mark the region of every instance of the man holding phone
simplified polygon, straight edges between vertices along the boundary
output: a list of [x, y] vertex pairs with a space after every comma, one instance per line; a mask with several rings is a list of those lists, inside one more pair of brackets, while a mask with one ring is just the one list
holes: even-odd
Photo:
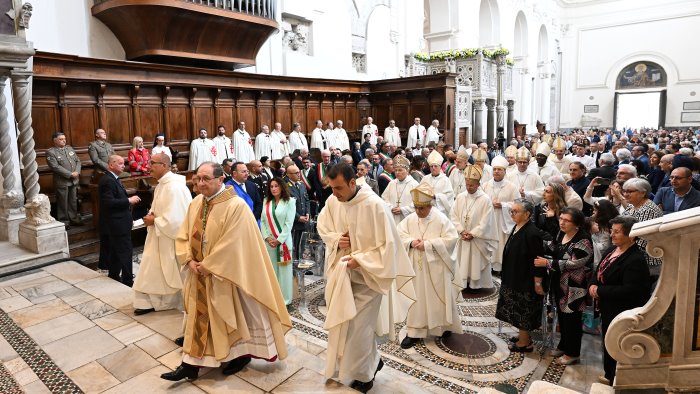
[[591, 169], [588, 173], [587, 178], [591, 180], [599, 177], [597, 184], [593, 190], [593, 197], [603, 197], [611, 181], [616, 178], [616, 172], [613, 166], [615, 158], [611, 153], [607, 152], [601, 155], [599, 159], [600, 167]]

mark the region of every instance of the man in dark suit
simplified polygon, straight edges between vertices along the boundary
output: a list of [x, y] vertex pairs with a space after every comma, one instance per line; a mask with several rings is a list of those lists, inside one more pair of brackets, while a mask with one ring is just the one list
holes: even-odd
[[654, 198], [654, 202], [663, 210], [664, 214], [676, 212], [700, 206], [700, 192], [692, 187], [692, 171], [685, 167], [678, 167], [671, 172], [670, 181], [672, 187], [663, 187], [659, 189]]
[[[616, 171], [613, 166], [614, 162], [614, 156], [610, 153], [605, 153], [600, 156], [599, 162], [601, 166], [590, 170], [587, 175], [588, 179], [592, 180], [597, 177], [605, 178], [606, 179], [615, 180], [616, 176]], [[609, 184], [595, 186], [592, 195], [595, 197], [600, 197], [604, 196], [607, 189], [609, 185]]]
[[47, 164], [53, 173], [53, 184], [55, 191], [56, 197], [57, 219], [63, 222], [67, 225], [82, 225], [77, 206], [77, 193], [79, 177], [81, 170], [81, 162], [72, 147], [66, 145], [66, 138], [63, 132], [54, 132], [53, 137], [54, 147], [49, 148], [46, 153]]
[[310, 179], [313, 190], [313, 194], [318, 202], [318, 213], [322, 210], [328, 197], [332, 194], [332, 190], [328, 184], [328, 180], [325, 175], [332, 165], [330, 164], [331, 158], [330, 151], [326, 150], [321, 151], [322, 162], [314, 167], [310, 173]]
[[262, 211], [262, 199], [255, 183], [248, 181], [249, 172], [245, 163], [241, 162], [235, 162], [232, 166], [232, 180], [226, 184], [233, 186], [234, 190], [248, 205], [259, 223]]
[[131, 287], [133, 283], [132, 262], [132, 249], [131, 232], [133, 224], [133, 220], [130, 208], [141, 201], [138, 196], [129, 197], [124, 187], [118, 177], [124, 170], [124, 158], [113, 154], [109, 159], [107, 172], [100, 178], [98, 186], [100, 199], [99, 220], [100, 244], [100, 255], [108, 259], [107, 265], [109, 272], [109, 277]]
[[306, 224], [309, 220], [309, 211], [310, 213], [309, 199], [305, 185], [301, 181], [301, 173], [298, 167], [291, 165], [286, 170], [286, 175], [285, 180], [289, 188], [290, 195], [296, 199], [296, 209], [295, 218], [292, 229], [293, 243], [293, 252], [296, 258], [298, 258], [299, 246], [301, 235], [306, 229]]
[[364, 156], [360, 148], [360, 146], [359, 142], [355, 142], [354, 144], [354, 148], [352, 152], [353, 163], [355, 167], [364, 157]]
[[233, 160], [231, 159], [225, 159], [221, 162], [224, 174], [224, 183], [226, 183], [232, 180], [231, 171], [232, 171], [231, 166], [232, 168]]
[[267, 175], [263, 170], [262, 163], [258, 160], [253, 160], [248, 164], [249, 174], [248, 180], [256, 184], [261, 200], [264, 199], [265, 194], [270, 180]]

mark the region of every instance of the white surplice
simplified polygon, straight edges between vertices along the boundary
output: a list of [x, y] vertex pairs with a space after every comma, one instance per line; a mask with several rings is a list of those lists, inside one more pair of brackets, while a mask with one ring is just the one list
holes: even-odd
[[391, 181], [387, 186], [382, 195], [382, 199], [386, 202], [390, 210], [395, 207], [401, 207], [401, 213], [392, 215], [397, 226], [403, 219], [415, 211], [411, 194], [411, 190], [418, 186], [418, 182], [411, 176], [407, 176], [402, 182], [398, 178]]
[[374, 145], [377, 144], [378, 136], [378, 129], [376, 125], [374, 124], [366, 124], [363, 126], [362, 137], [363, 142], [364, 140], [364, 135], [368, 133], [370, 134], [370, 144]]
[[498, 246], [498, 238], [494, 213], [491, 200], [480, 188], [473, 194], [465, 192], [458, 195], [450, 217], [459, 234], [466, 229], [474, 238], [470, 240], [459, 240], [455, 249], [455, 256], [464, 288], [469, 287], [473, 289], [494, 287], [491, 272], [491, 262]]
[[296, 150], [306, 149], [308, 151], [309, 148], [307, 140], [305, 135], [300, 132], [294, 131], [290, 133], [288, 141], [289, 142], [290, 150], [292, 153]]
[[550, 155], [548, 162], [551, 162], [560, 173], [567, 182], [570, 178], [569, 173], [569, 167], [572, 162], [569, 157], [565, 156], [560, 160], [554, 155]]
[[[393, 284], [397, 290], [392, 305], [401, 304], [408, 309], [415, 299], [415, 293], [411, 281], [414, 275], [410, 262], [387, 207], [383, 200], [366, 185], [358, 188], [356, 195], [348, 202], [340, 202], [333, 194], [327, 201], [318, 218], [318, 232], [326, 246], [325, 272], [327, 280], [325, 298], [328, 309], [324, 329], [328, 330], [328, 345], [325, 374], [326, 378], [336, 377], [366, 382], [373, 379], [379, 360], [375, 332], [382, 296], [389, 294]], [[349, 271], [342, 257], [350, 255], [360, 266]], [[339, 240], [346, 232], [349, 236], [351, 248], [339, 249]], [[403, 310], [392, 311], [395, 321], [402, 321]]]
[[270, 158], [272, 160], [278, 160], [282, 159], [282, 157], [291, 153], [289, 143], [283, 131], [272, 130], [270, 134], [272, 142], [272, 152]]
[[424, 139], [426, 131], [425, 126], [421, 125], [416, 126], [415, 124], [409, 128], [407, 140], [407, 148], [413, 149], [417, 144], [420, 146], [424, 146]]
[[433, 187], [436, 200], [436, 206], [441, 212], [447, 216], [449, 216], [451, 210], [454, 203], [455, 195], [450, 181], [444, 173], [440, 173], [438, 177], [435, 177], [431, 174], [424, 176], [420, 183], [426, 183]]
[[482, 185], [494, 178], [493, 177], [493, 169], [491, 165], [484, 163], [482, 170], [483, 171], [482, 176], [480, 180], [480, 182]]
[[319, 128], [315, 128], [312, 132], [310, 142], [310, 148], [317, 148], [321, 150], [327, 149], [327, 144], [326, 146], [327, 141], [326, 139], [325, 130]]
[[247, 131], [243, 130], [237, 129], [233, 134], [232, 140], [234, 152], [234, 156], [236, 160], [247, 164], [255, 158], [252, 143], [250, 136]]
[[397, 147], [401, 147], [401, 139], [400, 132], [398, 127], [386, 127], [384, 131], [384, 142], [387, 143], [392, 143]]
[[196, 138], [198, 139], [193, 140], [190, 146], [188, 170], [193, 172], [202, 163], [208, 161], [215, 161], [218, 156], [217, 150], [212, 140], [208, 139]]
[[[416, 277], [412, 280], [416, 295], [416, 302], [408, 312], [406, 324], [408, 336], [412, 338], [425, 338], [429, 335], [439, 336], [448, 330], [458, 334], [463, 332], [456, 301], [458, 293], [462, 287], [453, 255], [454, 248], [459, 238], [457, 231], [451, 221], [444, 215], [436, 209], [432, 209], [427, 217], [421, 219], [415, 213], [411, 214], [399, 224], [398, 229], [404, 247], [407, 251], [411, 259]], [[410, 247], [413, 240], [424, 240], [425, 251], [421, 251]]]
[[466, 183], [464, 171], [455, 166], [449, 175], [449, 179], [452, 186], [455, 197], [461, 193], [461, 192], [466, 191]]
[[337, 139], [337, 133], [334, 129], [330, 129], [330, 128], [325, 130], [325, 132], [327, 143], [327, 148], [338, 148]]
[[517, 170], [507, 174], [506, 179], [512, 183], [515, 184], [518, 189], [523, 188], [525, 193], [525, 198], [534, 204], [538, 204], [542, 200], [542, 196], [544, 191], [544, 184], [540, 176], [530, 170], [523, 172]]
[[440, 132], [439, 134], [439, 129], [431, 125], [427, 128], [425, 141], [425, 145], [429, 144], [431, 142], [435, 142], [436, 144], [439, 142]]
[[150, 211], [155, 215], [154, 224], [147, 227], [147, 234], [140, 266], [133, 285], [134, 293], [134, 309], [148, 309], [153, 308], [157, 311], [171, 309], [181, 309], [183, 305], [182, 297], [183, 279], [181, 275], [180, 267], [175, 256], [175, 242], [179, 230], [183, 222], [192, 198], [184, 176], [168, 172], [158, 181], [155, 188]]
[[345, 129], [343, 128], [336, 128], [336, 138], [337, 148], [341, 149], [341, 151], [350, 150], [350, 145], [349, 138]]
[[261, 133], [256, 136], [255, 141], [255, 158], [260, 161], [263, 156], [267, 156], [269, 160], [272, 156], [272, 152], [273, 140], [270, 134]]
[[216, 148], [217, 155], [215, 161], [220, 164], [222, 163], [224, 159], [233, 158], [233, 147], [232, 142], [230, 138], [226, 136], [222, 136], [216, 135], [212, 140]]
[[[548, 181], [549, 177], [557, 175], [561, 175], [560, 171], [556, 167], [555, 165], [548, 160], [543, 167], [539, 167], [536, 161], [532, 163], [531, 162], [527, 169], [539, 175], [544, 183]], [[567, 171], [568, 174], [568, 168]]]
[[510, 212], [511, 203], [516, 199], [520, 197], [517, 186], [505, 179], [498, 182], [493, 179], [483, 185], [483, 190], [489, 197], [492, 203], [499, 202], [503, 206], [500, 208], [494, 208], [494, 212], [498, 238], [498, 247], [493, 256], [492, 263], [492, 270], [500, 272], [502, 268], [502, 260], [503, 250], [508, 237], [514, 225]]

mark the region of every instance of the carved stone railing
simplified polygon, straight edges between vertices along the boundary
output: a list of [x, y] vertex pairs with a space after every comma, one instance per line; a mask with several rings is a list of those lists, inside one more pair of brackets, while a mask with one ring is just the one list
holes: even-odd
[[618, 361], [615, 388], [619, 390], [646, 389], [659, 388], [669, 392], [684, 391], [696, 391], [700, 386], [700, 327], [699, 319], [700, 313], [700, 275], [698, 269], [698, 256], [700, 249], [700, 208], [693, 208], [636, 224], [630, 234], [648, 240], [647, 251], [651, 256], [661, 258], [663, 262], [658, 283], [650, 299], [644, 306], [623, 312], [612, 321], [605, 337], [605, 345], [609, 354]]

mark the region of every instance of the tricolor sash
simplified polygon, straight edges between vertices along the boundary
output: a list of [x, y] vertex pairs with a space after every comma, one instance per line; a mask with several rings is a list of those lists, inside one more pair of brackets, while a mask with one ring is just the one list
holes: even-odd
[[385, 160], [388, 159], [392, 158], [391, 157], [387, 155], [382, 152], [379, 153], [381, 158]]
[[[265, 208], [266, 217], [268, 224], [273, 236], [277, 239], [282, 230], [280, 224], [276, 215], [276, 209], [277, 205], [273, 198], [273, 200], [267, 202]], [[276, 262], [280, 265], [288, 265], [291, 261], [291, 254], [287, 245], [283, 241], [280, 246], [276, 248], [277, 256]]]
[[302, 169], [301, 174], [301, 179], [307, 190], [311, 190], [311, 186], [307, 176]]
[[384, 179], [389, 181], [389, 182], [394, 179], [394, 178], [393, 174], [386, 172], [388, 171], [383, 171], [379, 176], [384, 178]]
[[321, 163], [317, 165], [317, 173], [318, 179], [323, 185], [323, 179], [324, 179], [326, 175], [326, 171], [325, 167], [323, 163]]
[[448, 165], [445, 172], [448, 177], [449, 177], [452, 171], [456, 168], [455, 164], [452, 164], [452, 163]]

